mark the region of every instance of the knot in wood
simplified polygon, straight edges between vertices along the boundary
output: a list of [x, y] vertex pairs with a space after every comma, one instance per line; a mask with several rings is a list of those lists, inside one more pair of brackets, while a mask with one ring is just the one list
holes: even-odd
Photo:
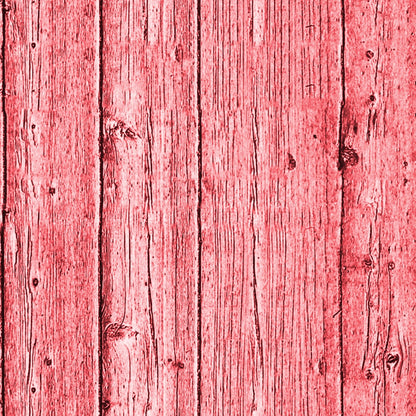
[[290, 170], [294, 170], [296, 167], [296, 161], [294, 157], [293, 158], [292, 154], [288, 153], [288, 169]]
[[350, 147], [346, 146], [342, 149], [341, 154], [341, 168], [345, 167], [346, 166], [354, 166], [358, 164], [359, 159], [358, 155], [354, 149]]
[[400, 359], [399, 354], [391, 354], [391, 353], [387, 355], [386, 362], [388, 369], [390, 370], [396, 366]]
[[370, 257], [366, 257], [363, 261], [364, 265], [369, 268], [371, 268], [373, 264], [373, 263]]
[[370, 50], [367, 50], [366, 55], [368, 59], [372, 59], [374, 56], [374, 52]]
[[368, 369], [365, 374], [366, 379], [368, 380], [372, 380], [374, 379], [374, 375], [372, 371], [369, 369]]

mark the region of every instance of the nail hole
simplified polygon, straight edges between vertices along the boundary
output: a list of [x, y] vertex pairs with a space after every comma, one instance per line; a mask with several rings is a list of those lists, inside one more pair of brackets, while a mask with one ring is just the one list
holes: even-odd
[[34, 287], [35, 285], [35, 287], [39, 284], [39, 280], [36, 278], [35, 277], [32, 281]]
[[49, 358], [45, 358], [44, 362], [47, 366], [51, 366], [52, 364], [52, 360]]
[[367, 50], [366, 54], [367, 58], [371, 59], [372, 58], [374, 57], [374, 52], [370, 50]]
[[395, 269], [395, 263], [392, 261], [388, 263], [388, 269], [391, 270]]
[[342, 149], [341, 154], [341, 159], [342, 165], [341, 163], [341, 168], [345, 166], [354, 166], [358, 164], [359, 159], [358, 155], [354, 149], [350, 147], [347, 146]]
[[374, 102], [376, 99], [375, 95], [371, 94], [373, 95], [370, 95], [369, 100], [370, 98], [370, 101]]

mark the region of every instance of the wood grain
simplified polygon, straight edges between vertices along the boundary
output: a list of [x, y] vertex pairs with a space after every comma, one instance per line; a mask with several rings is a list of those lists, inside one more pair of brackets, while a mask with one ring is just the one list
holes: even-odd
[[103, 264], [103, 409], [110, 415], [144, 414], [149, 415], [193, 415], [196, 404], [196, 308], [197, 256], [197, 191], [198, 179], [197, 154], [196, 57], [196, 9], [194, 1], [137, 1], [103, 2], [103, 86], [104, 136]]
[[26, 1], [8, 2], [5, 6], [5, 111], [7, 115], [7, 213], [4, 226], [4, 347], [4, 415], [91, 415], [97, 413], [98, 367], [98, 246], [97, 242], [99, 189], [98, 152], [99, 115], [98, 110], [98, 48], [99, 44], [98, 11], [95, 3], [88, 0], [69, 2], [62, 0]]
[[341, 176], [338, 170], [338, 126], [341, 96], [341, 72], [340, 49], [341, 40], [340, 3], [328, 1], [254, 1], [219, 0], [202, 4], [201, 67], [203, 173], [202, 184], [203, 267], [202, 282], [202, 415], [335, 415], [341, 412], [339, 301], [338, 275], [340, 240]]
[[272, 415], [411, 416], [416, 413], [414, 348], [416, 227], [414, 206], [416, 157], [416, 4], [411, 0], [354, 2], [350, 0], [75, 0], [2, 1], [1, 40], [0, 160], [1, 241], [1, 415], [75, 415]]
[[345, 151], [344, 187], [343, 250], [342, 272], [343, 288], [343, 322], [345, 415], [411, 415], [416, 413], [416, 399], [414, 393], [416, 370], [413, 349], [416, 339], [414, 328], [416, 287], [414, 259], [416, 255], [414, 209], [416, 147], [414, 138], [416, 126], [416, 74], [415, 57], [416, 10], [414, 2], [406, 0], [402, 2], [368, 2], [359, 5], [355, 2], [345, 1], [345, 105], [343, 113], [342, 138]]

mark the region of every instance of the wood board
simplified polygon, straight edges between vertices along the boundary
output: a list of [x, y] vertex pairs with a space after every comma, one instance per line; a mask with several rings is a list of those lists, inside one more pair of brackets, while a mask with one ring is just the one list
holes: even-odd
[[414, 57], [415, 7], [412, 2], [303, 0], [185, 0], [24, 1], [2, 3], [1, 197], [3, 202], [1, 244], [2, 414], [7, 415], [173, 415], [413, 415], [416, 404], [412, 393], [416, 377], [413, 358], [415, 297], [413, 188], [416, 153], [413, 137], [416, 110]]

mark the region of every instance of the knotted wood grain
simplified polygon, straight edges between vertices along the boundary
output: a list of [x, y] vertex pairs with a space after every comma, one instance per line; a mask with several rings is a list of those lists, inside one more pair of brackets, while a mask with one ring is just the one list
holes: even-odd
[[416, 69], [415, 62], [416, 10], [414, 2], [405, 0], [401, 2], [345, 2], [345, 100], [341, 137], [345, 158], [344, 177], [343, 246], [342, 266], [343, 298], [344, 394], [345, 415], [411, 415], [416, 413], [415, 385], [416, 371], [413, 348], [416, 341], [415, 324], [415, 299], [416, 295], [414, 259], [416, 255], [415, 236], [415, 206], [413, 197], [415, 193], [416, 143], [414, 139], [416, 128]]
[[328, 1], [249, 1], [220, 0], [202, 3], [201, 18], [202, 176], [202, 310], [201, 415], [335, 415], [341, 413], [339, 271], [341, 192], [341, 175], [338, 169], [338, 130], [341, 96], [341, 45], [340, 3]]
[[291, 0], [136, 0], [104, 1], [25, 0], [4, 2], [0, 31], [1, 55], [0, 149], [1, 251], [2, 390], [1, 411], [3, 415], [384, 415], [412, 415], [416, 412], [414, 355], [415, 331], [415, 224], [414, 220], [416, 91], [415, 51], [416, 7], [411, 1]]
[[3, 415], [93, 415], [98, 411], [98, 271], [99, 176], [98, 49], [99, 44], [98, 11], [95, 3], [88, 0], [69, 2], [62, 0], [24, 1], [3, 2], [5, 25], [5, 45], [3, 58], [5, 67], [5, 100], [7, 155], [7, 196], [4, 228], [4, 341]]
[[102, 408], [106, 415], [144, 414], [149, 415], [177, 415], [194, 414], [196, 406], [196, 284], [198, 275], [197, 258], [197, 198], [198, 178], [197, 155], [196, 21], [197, 11], [194, 1], [103, 1], [103, 113], [104, 119], [102, 256], [103, 276], [102, 298], [103, 368], [103, 387]]

